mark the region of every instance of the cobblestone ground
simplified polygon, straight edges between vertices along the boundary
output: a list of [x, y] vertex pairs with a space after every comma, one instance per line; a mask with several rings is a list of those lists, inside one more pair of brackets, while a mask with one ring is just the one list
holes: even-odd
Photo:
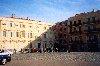
[[35, 53], [21, 54], [14, 54], [12, 57], [12, 61], [6, 64], [5, 66], [100, 66], [100, 53], [91, 53], [87, 52], [83, 53], [84, 52], [79, 52], [65, 53], [61, 52], [63, 53]]

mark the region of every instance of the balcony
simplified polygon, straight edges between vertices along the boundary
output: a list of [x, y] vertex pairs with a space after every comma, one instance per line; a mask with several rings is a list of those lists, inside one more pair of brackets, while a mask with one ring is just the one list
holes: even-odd
[[83, 31], [85, 31], [85, 32], [89, 33], [93, 33], [100, 32], [100, 29], [88, 29]]
[[81, 20], [78, 20], [78, 25], [82, 25], [82, 24]]
[[77, 25], [75, 20], [73, 26], [75, 26], [76, 28]]

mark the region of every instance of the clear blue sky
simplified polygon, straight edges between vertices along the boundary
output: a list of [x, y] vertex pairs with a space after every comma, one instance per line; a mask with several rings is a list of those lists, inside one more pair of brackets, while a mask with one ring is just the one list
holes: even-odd
[[0, 16], [10, 16], [12, 13], [16, 14], [17, 17], [27, 17], [27, 16], [32, 19], [39, 20], [47, 22], [49, 22], [53, 23], [65, 20], [69, 17], [75, 15], [77, 13], [83, 12], [92, 11], [92, 9], [98, 10], [99, 8], [100, 10], [100, 0], [0, 0]]

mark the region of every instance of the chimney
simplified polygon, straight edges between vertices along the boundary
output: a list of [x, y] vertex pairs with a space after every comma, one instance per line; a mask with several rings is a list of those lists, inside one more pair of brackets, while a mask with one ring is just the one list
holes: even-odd
[[28, 20], [28, 17], [25, 19]]
[[94, 8], [93, 11], [91, 12], [94, 12]]
[[15, 13], [13, 17], [15, 18]]
[[12, 13], [11, 18], [13, 18], [13, 14]]
[[13, 14], [12, 13], [11, 18], [15, 18], [15, 14]]

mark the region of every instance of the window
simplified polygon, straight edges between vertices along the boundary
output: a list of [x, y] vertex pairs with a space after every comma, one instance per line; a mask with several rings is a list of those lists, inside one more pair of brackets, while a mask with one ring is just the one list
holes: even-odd
[[25, 25], [23, 25], [23, 28], [25, 28]]
[[43, 28], [46, 30], [46, 27]]
[[81, 27], [79, 27], [79, 31], [81, 31]]
[[87, 30], [90, 30], [90, 26], [86, 27], [89, 29]]
[[35, 36], [35, 39], [37, 39], [37, 36]]
[[28, 34], [28, 39], [29, 37], [29, 32]]
[[73, 37], [76, 39], [73, 41], [77, 41], [79, 39], [77, 37]]
[[46, 34], [44, 34], [44, 38], [46, 38]]
[[92, 17], [92, 21], [94, 22], [95, 21], [95, 17]]
[[74, 26], [76, 26], [76, 21], [74, 21]]
[[2, 25], [7, 25], [4, 23], [2, 23]]
[[32, 38], [32, 33], [30, 33], [30, 38]]
[[87, 18], [87, 21], [90, 22], [90, 18]]
[[20, 27], [21, 29], [21, 25], [20, 23]]
[[18, 26], [16, 23], [15, 26]]
[[66, 31], [66, 28], [63, 29]]
[[28, 26], [31, 28], [32, 28], [32, 26]]
[[88, 30], [88, 26], [86, 24], [84, 27], [84, 30]]
[[12, 36], [12, 31], [11, 33], [11, 38]]
[[79, 23], [81, 23], [81, 20], [78, 20]]
[[82, 25], [81, 20], [78, 20], [79, 25]]
[[6, 37], [6, 31], [3, 31], [3, 36]]
[[41, 25], [43, 24], [39, 24], [37, 25]]
[[69, 31], [71, 34], [72, 30], [72, 27], [68, 28], [71, 30]]
[[23, 37], [25, 38], [25, 31], [20, 31], [20, 36], [19, 35], [19, 31], [18, 33], [18, 37], [20, 37], [20, 38]]
[[92, 25], [91, 24], [90, 29], [94, 29], [94, 26]]
[[70, 37], [69, 43], [72, 43], [73, 41], [72, 37]]
[[19, 37], [19, 32], [16, 32], [16, 36]]
[[39, 34], [39, 29], [38, 32]]
[[25, 37], [25, 31], [22, 31], [22, 37], [26, 38]]
[[62, 31], [62, 28], [60, 28], [60, 31]]
[[75, 30], [72, 31], [76, 31], [76, 27], [72, 28]]
[[70, 21], [70, 25], [72, 25], [72, 21]]
[[79, 36], [79, 39], [82, 40], [82, 36]]
[[10, 27], [12, 27], [12, 23], [10, 23]]

